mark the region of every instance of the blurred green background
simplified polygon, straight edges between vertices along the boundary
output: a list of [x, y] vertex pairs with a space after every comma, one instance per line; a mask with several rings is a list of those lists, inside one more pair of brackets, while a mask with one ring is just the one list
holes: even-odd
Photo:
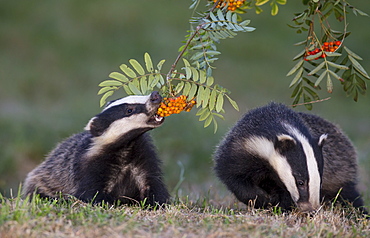
[[[74, 133], [80, 132], [91, 117], [99, 112], [98, 84], [107, 78], [110, 72], [118, 70], [119, 65], [133, 58], [143, 62], [143, 54], [149, 51], [154, 63], [166, 58], [165, 73], [175, 59], [189, 27], [188, 21], [193, 11], [188, 9], [191, 0], [174, 1], [168, 0], [142, 1], [109, 0], [103, 1], [91, 0], [35, 1], [0, 1], [0, 144], [0, 191], [8, 197], [11, 188], [15, 192], [28, 172], [43, 160], [45, 155], [59, 142]], [[257, 15], [252, 11], [243, 18], [251, 19], [250, 25], [257, 28], [253, 33], [241, 33], [235, 38], [222, 41], [218, 48], [222, 53], [216, 63], [217, 68], [214, 72], [215, 81], [230, 90], [232, 98], [239, 103], [240, 113], [226, 103], [226, 121], [219, 121], [219, 130], [214, 135], [212, 126], [205, 129], [195, 116], [195, 111], [168, 117], [164, 125], [152, 132], [165, 172], [165, 178], [170, 190], [174, 189], [183, 170], [185, 179], [179, 192], [197, 197], [201, 197], [211, 190], [227, 196], [226, 189], [217, 180], [212, 171], [212, 153], [224, 134], [246, 110], [274, 101], [292, 104], [291, 91], [288, 86], [292, 78], [287, 78], [286, 74], [294, 64], [291, 59], [302, 49], [292, 44], [304, 40], [305, 35], [298, 35], [286, 25], [291, 22], [294, 13], [301, 12], [304, 8], [300, 1], [288, 1], [288, 5], [280, 7], [279, 15], [272, 17], [267, 5], [263, 14]], [[334, 93], [329, 95], [323, 90], [320, 94], [322, 98], [329, 96], [333, 99], [315, 105], [312, 112], [320, 115], [340, 125], [353, 141], [358, 150], [360, 167], [360, 188], [365, 197], [366, 203], [370, 206], [370, 193], [367, 189], [370, 183], [370, 95], [361, 96], [358, 103], [345, 96], [339, 83], [335, 82]], [[370, 18], [351, 15], [348, 16], [349, 30], [353, 32], [344, 44], [364, 58], [363, 66], [370, 74], [370, 30]], [[370, 13], [370, 3], [366, 1], [351, 1], [361, 10]], [[114, 94], [121, 98], [125, 94], [121, 91]], [[304, 106], [297, 109], [305, 111]]]

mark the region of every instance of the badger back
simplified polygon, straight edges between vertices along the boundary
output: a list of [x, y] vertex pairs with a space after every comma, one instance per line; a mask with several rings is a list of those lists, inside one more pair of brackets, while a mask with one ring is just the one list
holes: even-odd
[[[290, 193], [292, 201], [302, 210], [313, 210], [318, 208], [320, 204], [320, 188], [323, 169], [323, 161], [321, 149], [322, 142], [326, 139], [326, 135], [323, 135], [318, 138], [313, 138], [308, 129], [297, 114], [285, 106], [280, 104], [272, 103], [266, 106], [252, 110], [243, 116], [231, 130], [221, 143], [216, 152], [216, 162], [223, 166], [216, 166], [216, 173], [221, 177], [228, 165], [228, 161], [221, 161], [231, 157], [227, 153], [236, 153], [237, 160], [246, 165], [248, 173], [258, 173], [259, 170], [254, 170], [247, 167], [254, 167], [256, 163], [267, 166], [279, 181], [275, 181]], [[246, 176], [253, 177], [253, 174]]]

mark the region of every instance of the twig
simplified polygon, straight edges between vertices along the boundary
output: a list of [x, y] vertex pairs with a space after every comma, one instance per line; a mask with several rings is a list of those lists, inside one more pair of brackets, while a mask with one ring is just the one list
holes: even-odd
[[316, 103], [325, 101], [331, 99], [331, 97], [329, 97], [327, 98], [314, 101], [307, 102], [298, 104], [291, 105], [289, 106], [294, 107], [304, 105]]
[[[166, 76], [167, 84], [168, 84], [170, 93], [172, 93], [170, 81], [171, 77], [171, 75], [174, 71], [179, 61], [182, 57], [185, 52], [189, 46], [194, 37], [197, 35], [202, 28], [201, 24], [197, 26], [196, 29], [189, 38], [186, 43], [185, 46], [179, 54], [174, 62], [171, 67], [169, 71]], [[210, 17], [210, 13], [214, 10], [220, 1], [221, 0], [218, 0], [209, 11], [208, 15], [205, 17], [204, 18], [204, 19], [208, 19]]]

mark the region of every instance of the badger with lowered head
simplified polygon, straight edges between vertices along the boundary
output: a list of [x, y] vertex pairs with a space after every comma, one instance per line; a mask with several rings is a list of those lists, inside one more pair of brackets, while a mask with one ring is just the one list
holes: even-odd
[[246, 204], [253, 204], [257, 208], [273, 206], [279, 206], [284, 209], [289, 210], [295, 207], [304, 212], [316, 211], [322, 201], [332, 201], [340, 191], [339, 200], [343, 202], [347, 201], [362, 209], [363, 202], [356, 187], [357, 179], [357, 170], [356, 153], [353, 146], [349, 140], [337, 126], [317, 116], [304, 113], [297, 113], [281, 104], [272, 103], [266, 106], [252, 110], [243, 116], [230, 131], [219, 145], [215, 153], [215, 173], [233, 194], [242, 202]]
[[24, 196], [38, 194], [42, 197], [59, 198], [61, 194], [64, 197], [73, 196], [85, 202], [99, 203], [103, 201], [110, 203], [120, 202], [126, 204], [144, 201], [151, 205], [166, 203], [169, 198], [169, 194], [162, 178], [161, 164], [156, 154], [155, 148], [147, 131], [160, 126], [165, 118], [159, 117], [156, 113], [162, 99], [158, 92], [154, 92], [147, 96], [130, 96], [110, 102], [101, 113], [92, 118], [87, 125], [84, 132], [72, 136], [61, 143], [50, 153], [45, 161], [28, 174], [23, 187]]

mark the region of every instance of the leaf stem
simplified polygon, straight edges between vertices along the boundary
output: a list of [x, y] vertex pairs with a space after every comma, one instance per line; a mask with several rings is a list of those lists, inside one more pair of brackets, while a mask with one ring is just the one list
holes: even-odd
[[[170, 82], [171, 82], [171, 76], [174, 71], [179, 61], [182, 57], [186, 51], [194, 37], [197, 35], [202, 28], [203, 27], [202, 24], [199, 24], [196, 28], [196, 30], [191, 34], [182, 50], [179, 54], [175, 60], [166, 76], [166, 80], [168, 85], [170, 94], [172, 94], [172, 86]], [[208, 15], [203, 19], [208, 19], [210, 16], [210, 12], [212, 12], [216, 7], [220, 1], [221, 0], [217, 0], [219, 1], [215, 2], [211, 9], [210, 8]]]

